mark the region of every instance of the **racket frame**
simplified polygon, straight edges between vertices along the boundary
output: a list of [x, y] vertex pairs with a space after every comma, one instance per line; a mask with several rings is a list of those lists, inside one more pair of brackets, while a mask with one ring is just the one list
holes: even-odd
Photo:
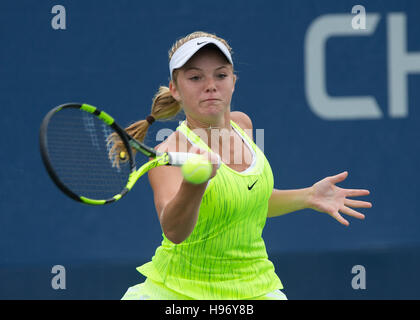
[[[136, 182], [144, 173], [157, 166], [166, 165], [170, 164], [170, 156], [166, 153], [159, 153], [153, 148], [149, 147], [130, 136], [121, 128], [109, 114], [95, 107], [88, 104], [72, 103], [66, 103], [54, 108], [47, 113], [42, 122], [40, 129], [39, 140], [41, 157], [49, 175], [59, 189], [71, 198], [76, 201], [91, 205], [101, 205], [111, 203], [120, 199], [129, 192]], [[92, 199], [78, 195], [68, 188], [60, 179], [56, 172], [54, 171], [48, 151], [48, 141], [47, 137], [48, 125], [53, 115], [63, 109], [78, 109], [92, 114], [112, 128], [120, 137], [127, 151], [130, 168], [130, 173], [126, 186], [120, 193], [115, 195], [111, 198], [102, 200]], [[155, 158], [146, 163], [137, 170], [133, 155], [132, 148], [148, 157]], [[174, 163], [174, 165], [180, 165], [183, 163]]]

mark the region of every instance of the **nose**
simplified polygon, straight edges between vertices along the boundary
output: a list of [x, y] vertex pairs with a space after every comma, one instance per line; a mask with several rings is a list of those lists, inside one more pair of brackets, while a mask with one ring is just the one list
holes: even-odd
[[217, 90], [216, 85], [214, 79], [210, 77], [207, 81], [206, 84], [205, 91], [208, 92], [215, 92]]

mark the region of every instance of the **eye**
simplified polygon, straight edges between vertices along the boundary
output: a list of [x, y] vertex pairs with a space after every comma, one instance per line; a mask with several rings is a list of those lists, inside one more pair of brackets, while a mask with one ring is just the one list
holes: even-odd
[[227, 77], [227, 75], [223, 73], [221, 74], [220, 74], [217, 76], [221, 79], [223, 79]]
[[200, 80], [201, 77], [199, 76], [193, 76], [189, 78], [189, 80], [196, 81]]

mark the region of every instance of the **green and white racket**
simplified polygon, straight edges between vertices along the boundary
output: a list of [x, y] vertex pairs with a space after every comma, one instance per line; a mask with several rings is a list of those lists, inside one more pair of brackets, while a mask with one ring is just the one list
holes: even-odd
[[[92, 205], [102, 205], [114, 202], [120, 199], [130, 191], [139, 178], [154, 167], [165, 165], [182, 166], [190, 154], [174, 152], [160, 153], [129, 136], [114, 120], [110, 115], [88, 104], [69, 103], [61, 105], [51, 110], [44, 118], [40, 130], [40, 148], [42, 159], [48, 173], [58, 188], [71, 198], [82, 203]], [[145, 159], [145, 163], [136, 169], [135, 153], [132, 148], [153, 160]], [[116, 141], [123, 142], [124, 149], [117, 154], [111, 152]]]

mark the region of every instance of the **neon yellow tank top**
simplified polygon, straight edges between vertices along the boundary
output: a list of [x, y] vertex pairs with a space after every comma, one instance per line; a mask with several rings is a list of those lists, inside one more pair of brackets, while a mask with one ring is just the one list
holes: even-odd
[[[155, 281], [163, 283], [166, 287], [194, 299], [208, 300], [219, 299], [250, 299], [284, 287], [275, 273], [274, 265], [268, 259], [265, 244], [262, 238], [262, 233], [267, 217], [268, 201], [273, 189], [273, 176], [270, 165], [262, 152], [237, 124], [231, 121], [232, 127], [242, 138], [253, 154], [253, 161], [249, 168], [241, 172], [236, 171], [222, 163], [215, 177], [209, 181], [200, 206], [198, 220], [193, 231], [187, 239], [177, 245], [168, 240], [163, 233], [163, 241], [156, 251], [151, 261], [137, 268], [139, 272]], [[183, 133], [192, 144], [209, 151], [209, 147], [191, 130], [183, 123], [176, 129]]]

